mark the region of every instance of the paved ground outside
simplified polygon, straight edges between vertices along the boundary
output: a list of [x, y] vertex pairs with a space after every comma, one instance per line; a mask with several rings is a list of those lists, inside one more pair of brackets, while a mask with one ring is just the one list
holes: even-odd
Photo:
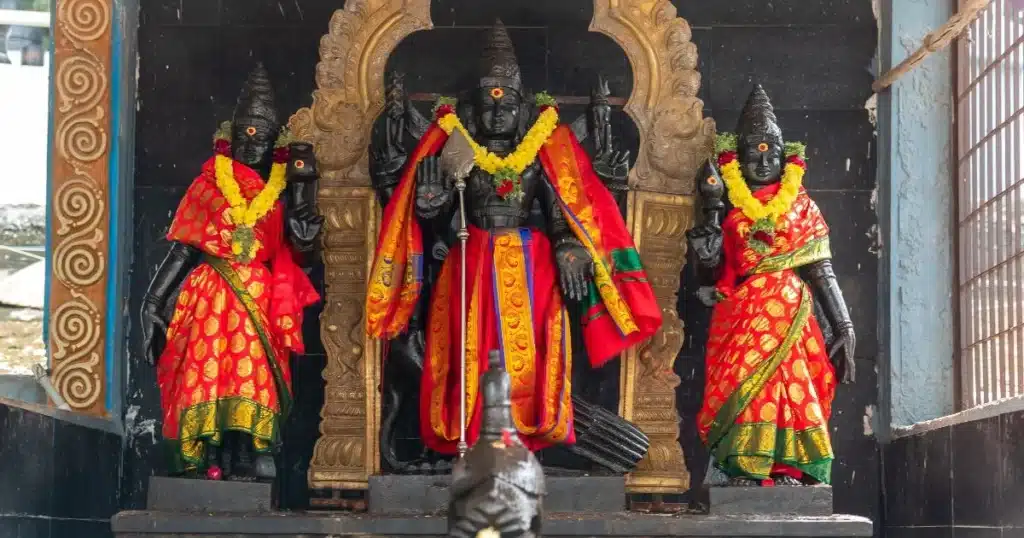
[[[42, 244], [40, 216], [47, 199], [46, 180], [47, 176], [48, 134], [49, 67], [19, 66], [0, 64], [0, 162], [4, 163], [4, 173], [0, 175], [0, 239], [0, 245], [38, 246]], [[45, 364], [45, 350], [42, 338], [42, 313], [40, 309], [0, 304], [0, 374], [31, 374], [32, 364]], [[0, 287], [11, 274], [36, 262], [35, 258], [0, 249]], [[20, 291], [41, 297], [44, 291], [42, 277], [23, 280], [36, 289]], [[32, 253], [41, 257], [45, 252], [36, 250]]]

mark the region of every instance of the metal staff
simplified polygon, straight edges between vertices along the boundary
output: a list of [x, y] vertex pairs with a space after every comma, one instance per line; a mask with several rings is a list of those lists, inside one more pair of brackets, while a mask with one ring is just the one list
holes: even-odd
[[466, 440], [466, 417], [467, 413], [466, 404], [466, 393], [467, 329], [467, 308], [466, 295], [467, 291], [466, 272], [466, 249], [469, 236], [465, 210], [465, 194], [466, 182], [464, 177], [456, 180], [455, 186], [458, 193], [459, 203], [460, 227], [457, 234], [460, 244], [460, 287], [461, 291], [460, 298], [460, 397], [460, 438], [457, 446], [459, 457], [463, 457], [467, 451], [468, 447]]
[[466, 274], [466, 249], [469, 235], [465, 207], [465, 198], [466, 180], [474, 165], [474, 154], [469, 142], [459, 130], [454, 130], [450, 136], [442, 152], [441, 159], [441, 167], [444, 172], [454, 178], [458, 197], [460, 222], [457, 236], [460, 242], [460, 291], [460, 336], [460, 437], [457, 447], [459, 458], [463, 457], [468, 449], [466, 438], [467, 422], [466, 396], [467, 330], [467, 310], [466, 295], [467, 291]]

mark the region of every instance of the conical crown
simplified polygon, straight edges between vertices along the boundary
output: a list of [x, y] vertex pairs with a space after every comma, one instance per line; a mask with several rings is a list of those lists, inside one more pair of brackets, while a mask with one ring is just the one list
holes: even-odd
[[500, 87], [509, 88], [521, 93], [522, 89], [521, 73], [512, 42], [503, 23], [498, 19], [488, 33], [486, 42], [480, 62], [480, 87], [484, 88], [493, 87]]
[[773, 106], [768, 96], [760, 84], [756, 84], [748, 97], [742, 112], [737, 129], [737, 134], [742, 144], [744, 139], [753, 137], [775, 142], [781, 147], [783, 142], [781, 129], [778, 125]]
[[270, 123], [274, 131], [281, 126], [275, 101], [275, 93], [272, 87], [269, 74], [263, 64], [259, 63], [250, 73], [240, 93], [234, 112], [235, 122], [248, 118], [260, 118]]

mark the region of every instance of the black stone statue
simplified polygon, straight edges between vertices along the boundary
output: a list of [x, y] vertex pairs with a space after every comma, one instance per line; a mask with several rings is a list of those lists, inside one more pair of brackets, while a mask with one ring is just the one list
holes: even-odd
[[[712, 454], [708, 484], [758, 485], [770, 482], [782, 486], [828, 483], [833, 456], [827, 425], [837, 382], [852, 383], [855, 377], [855, 331], [832, 266], [827, 223], [802, 186], [804, 159], [802, 144], [785, 144], [770, 101], [759, 84], [747, 100], [735, 135], [719, 135], [718, 166], [709, 161], [699, 184], [704, 220], [687, 234], [690, 251], [706, 284], [697, 293], [703, 303], [714, 308], [708, 342], [705, 401], [698, 418], [698, 428]], [[758, 392], [733, 398], [752, 386]], [[732, 207], [726, 206], [722, 198], [727, 194]]]
[[454, 467], [448, 513], [450, 538], [475, 538], [483, 534], [498, 537], [540, 538], [543, 513], [543, 499], [546, 492], [543, 469], [533, 453], [525, 447], [519, 438], [511, 414], [511, 383], [502, 358], [498, 351], [490, 351], [489, 369], [482, 377], [483, 418], [480, 436], [477, 442]]
[[[381, 433], [381, 452], [388, 471], [402, 473], [441, 473], [451, 469], [450, 458], [424, 448], [418, 456], [402, 457], [398, 439], [420, 429], [408, 423], [419, 421], [420, 380], [423, 375], [427, 313], [439, 273], [448, 254], [458, 243], [459, 218], [455, 188], [438, 155], [423, 158], [414, 172], [416, 181], [415, 213], [420, 222], [424, 248], [423, 292], [406, 332], [391, 340], [384, 375], [384, 406]], [[590, 255], [573, 235], [556, 199], [551, 184], [538, 160], [532, 163], [520, 175], [522, 196], [510, 199], [497, 193], [492, 175], [475, 167], [466, 180], [465, 200], [467, 221], [472, 228], [489, 231], [505, 230], [532, 226], [541, 231], [551, 243], [563, 298], [574, 305], [585, 299], [593, 265]], [[515, 150], [540, 112], [523, 85], [511, 40], [499, 20], [489, 34], [480, 67], [479, 85], [459, 96], [456, 113], [472, 138], [486, 149], [502, 157]], [[650, 441], [637, 427], [608, 410], [584, 400], [574, 393], [576, 443], [565, 449], [607, 473], [629, 473], [646, 454]], [[399, 184], [412, 147], [418, 143], [431, 124], [408, 102], [401, 75], [393, 74], [389, 77], [385, 110], [371, 153], [371, 174], [381, 205], [386, 207]], [[626, 180], [629, 168], [629, 152], [616, 150], [609, 119], [608, 84], [601, 79], [593, 93], [591, 109], [569, 126], [578, 140], [594, 136], [593, 169], [621, 206], [625, 206]], [[573, 361], [587, 361], [576, 349]]]
[[[149, 365], [157, 366], [164, 417], [164, 437], [170, 446], [171, 474], [213, 478], [272, 480], [277, 475], [273, 456], [280, 442], [280, 427], [291, 403], [288, 370], [289, 352], [301, 348], [301, 308], [318, 299], [301, 267], [313, 264], [323, 219], [316, 212], [317, 164], [310, 144], [292, 141], [283, 129], [267, 69], [258, 64], [244, 84], [230, 124], [225, 124], [216, 142], [217, 155], [208, 161], [182, 200], [168, 234], [172, 246], [149, 285], [141, 311], [142, 352]], [[254, 201], [264, 192], [272, 195], [264, 203]]]

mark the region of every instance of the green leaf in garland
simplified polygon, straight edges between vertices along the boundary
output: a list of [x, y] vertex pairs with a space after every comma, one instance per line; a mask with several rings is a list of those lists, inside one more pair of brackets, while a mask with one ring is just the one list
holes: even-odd
[[787, 142], [784, 149], [785, 157], [789, 157], [796, 156], [802, 160], [806, 160], [806, 145], [801, 142]]
[[222, 140], [229, 141], [231, 140], [232, 121], [225, 121], [220, 124], [218, 130], [214, 134], [214, 141]]
[[449, 105], [453, 107], [457, 106], [458, 102], [457, 98], [445, 96], [442, 96], [437, 99], [432, 109], [432, 114], [436, 114], [437, 110], [442, 106]]
[[538, 107], [546, 106], [557, 107], [557, 101], [551, 95], [546, 92], [538, 92], [535, 97], [535, 102]]
[[738, 139], [736, 135], [732, 133], [719, 133], [716, 138], [715, 143], [715, 154], [721, 154], [730, 151], [736, 151], [738, 146]]
[[290, 144], [297, 141], [296, 140], [287, 126], [282, 127], [279, 135], [275, 143], [275, 148], [281, 148], [286, 147]]

